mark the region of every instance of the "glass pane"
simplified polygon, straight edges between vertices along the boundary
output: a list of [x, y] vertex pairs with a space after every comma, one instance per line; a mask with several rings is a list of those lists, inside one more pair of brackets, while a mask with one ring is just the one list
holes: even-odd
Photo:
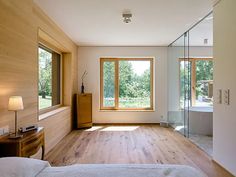
[[182, 60], [180, 62], [180, 108], [183, 109], [184, 109], [185, 92], [185, 87], [184, 89], [185, 81], [185, 76], [186, 78], [185, 74], [186, 76], [185, 69], [185, 62], [186, 61]]
[[39, 84], [38, 82], [39, 91], [38, 96], [39, 94], [39, 109], [41, 109], [46, 108], [52, 106], [52, 54], [49, 52], [41, 48], [38, 48], [39, 60]]
[[191, 82], [190, 78], [191, 79], [190, 75], [191, 71], [191, 67], [192, 63], [186, 59], [184, 59], [186, 60], [181, 62], [184, 62], [184, 68], [183, 77], [185, 78], [181, 78], [185, 80], [180, 84], [184, 84], [180, 86], [182, 87], [180, 88], [184, 89], [184, 100], [185, 100], [184, 104], [184, 108], [187, 109], [188, 109], [188, 108], [191, 104]]
[[119, 61], [119, 107], [122, 108], [150, 108], [151, 105], [150, 100], [150, 81], [151, 83], [150, 76], [150, 61], [132, 61], [122, 60], [124, 61]]
[[197, 61], [196, 62], [196, 101], [195, 106], [213, 106], [213, 62], [208, 60], [199, 60]]
[[188, 49], [189, 43], [188, 45], [189, 39], [189, 32], [186, 32], [184, 36], [186, 38], [184, 39], [185, 41], [184, 55], [185, 61], [185, 80], [184, 84], [185, 92], [184, 112], [184, 136], [189, 137], [189, 109], [191, 105], [191, 73], [191, 69], [192, 63], [190, 62], [189, 55], [189, 47]]
[[173, 128], [178, 131], [185, 136], [188, 136], [189, 114], [189, 108], [191, 101], [191, 62], [189, 61], [188, 48], [188, 33], [186, 33], [183, 35], [172, 44], [168, 48], [168, 85], [169, 83], [168, 92], [169, 97], [168, 108], [168, 121]]
[[168, 47], [168, 96], [168, 121], [171, 126], [177, 131], [184, 135], [185, 131], [185, 117], [184, 119], [185, 113], [184, 109], [185, 105], [185, 86], [184, 88], [185, 82], [185, 63], [183, 59], [185, 59], [185, 37], [183, 34], [180, 38], [175, 41], [172, 45]]
[[115, 107], [115, 62], [104, 62], [103, 65], [103, 106], [106, 107]]

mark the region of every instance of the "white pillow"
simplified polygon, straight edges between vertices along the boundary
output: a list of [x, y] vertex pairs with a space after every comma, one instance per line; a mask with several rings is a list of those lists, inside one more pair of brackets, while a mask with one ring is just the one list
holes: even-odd
[[0, 158], [0, 176], [3, 177], [34, 177], [38, 174], [45, 168], [51, 165], [46, 161], [39, 160], [35, 159], [24, 158], [16, 157], [7, 157], [5, 158]]

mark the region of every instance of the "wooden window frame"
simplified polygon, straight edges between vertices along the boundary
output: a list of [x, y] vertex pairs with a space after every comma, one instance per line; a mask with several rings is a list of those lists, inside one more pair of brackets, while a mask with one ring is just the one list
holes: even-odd
[[[203, 61], [201, 60], [209, 61], [213, 61], [213, 58], [207, 57], [209, 58], [179, 58], [179, 82], [180, 80], [180, 62], [183, 61], [189, 61], [191, 64], [191, 106], [195, 106], [196, 104], [196, 61]], [[181, 86], [179, 83], [179, 88], [180, 92], [179, 93], [179, 98], [181, 94], [181, 92], [180, 94], [181, 90]], [[180, 106], [180, 103], [179, 104]]]
[[[63, 79], [62, 81], [63, 73], [63, 68], [62, 53], [54, 48], [55, 47], [50, 46], [47, 44], [40, 42], [39, 41], [37, 50], [38, 52], [38, 48], [40, 48], [47, 51], [51, 53], [53, 52], [59, 54], [60, 56], [60, 102], [59, 104], [48, 107], [47, 108], [39, 109], [39, 108], [38, 106], [39, 115], [41, 115], [51, 111], [55, 110], [59, 108], [63, 105], [62, 102], [63, 104], [63, 99], [62, 95], [63, 91]], [[38, 74], [38, 78], [37, 83], [39, 82], [39, 76]], [[39, 103], [39, 98], [38, 100], [38, 105]], [[38, 57], [38, 53], [37, 52], [37, 57]], [[39, 73], [39, 71], [37, 72]]]
[[[154, 59], [155, 58], [100, 58], [100, 110], [105, 110], [130, 111], [152, 111], [154, 110], [153, 93], [153, 74], [154, 68], [153, 70], [154, 63], [153, 65]], [[126, 61], [150, 61], [150, 107], [146, 108], [119, 108], [119, 61]], [[103, 63], [106, 62], [114, 62], [115, 64], [115, 106], [113, 107], [104, 107], [103, 104], [103, 95], [104, 97], [103, 88]]]

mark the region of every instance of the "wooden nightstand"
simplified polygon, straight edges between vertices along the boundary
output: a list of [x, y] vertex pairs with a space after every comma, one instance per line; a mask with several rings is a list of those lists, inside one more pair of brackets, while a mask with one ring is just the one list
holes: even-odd
[[44, 135], [44, 131], [43, 127], [39, 127], [38, 129], [30, 131], [25, 133], [20, 133], [24, 136], [22, 138], [14, 139], [9, 139], [8, 136], [3, 136], [5, 137], [0, 138], [0, 157], [18, 156], [19, 157], [29, 157], [37, 153], [40, 148], [42, 148], [42, 154], [41, 158], [43, 161], [44, 157], [45, 146]]

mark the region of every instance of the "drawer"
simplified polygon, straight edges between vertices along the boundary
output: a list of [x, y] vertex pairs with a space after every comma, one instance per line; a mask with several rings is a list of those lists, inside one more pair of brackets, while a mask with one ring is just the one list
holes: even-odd
[[38, 152], [41, 147], [42, 149], [42, 160], [44, 156], [44, 145], [45, 147], [44, 140], [44, 128], [42, 127], [40, 127], [36, 129], [38, 130], [31, 131], [24, 133], [20, 133], [24, 136], [22, 138], [14, 139], [9, 139], [8, 136], [3, 136], [0, 140], [0, 157], [16, 156], [21, 157], [29, 157], [33, 155]]
[[38, 143], [36, 142], [42, 139], [43, 139], [43, 134], [41, 133], [37, 135], [35, 135], [27, 139], [21, 143], [21, 147], [22, 149], [26, 147], [25, 146], [31, 145], [30, 146], [33, 144]]
[[22, 146], [22, 151], [21, 149], [22, 156], [26, 156], [27, 157], [32, 155], [36, 153], [37, 153], [37, 152], [43, 144], [43, 138], [39, 138], [37, 139], [33, 142], [32, 142], [26, 146]]

